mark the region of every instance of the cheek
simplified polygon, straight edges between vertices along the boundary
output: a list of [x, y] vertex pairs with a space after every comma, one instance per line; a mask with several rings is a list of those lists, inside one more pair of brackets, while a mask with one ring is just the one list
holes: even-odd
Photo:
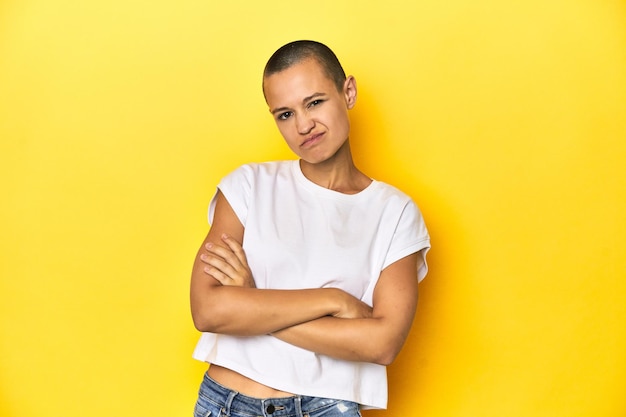
[[333, 123], [337, 131], [343, 136], [343, 135], [347, 136], [350, 129], [350, 123], [347, 111], [344, 109], [340, 109], [337, 114], [340, 116], [334, 118]]
[[279, 132], [290, 148], [291, 148], [295, 141], [294, 136], [294, 129], [291, 123], [277, 123], [277, 125]]
[[290, 130], [287, 124], [286, 123], [282, 123], [278, 124], [277, 122], [277, 127], [281, 135], [286, 139], [289, 137], [289, 130]]

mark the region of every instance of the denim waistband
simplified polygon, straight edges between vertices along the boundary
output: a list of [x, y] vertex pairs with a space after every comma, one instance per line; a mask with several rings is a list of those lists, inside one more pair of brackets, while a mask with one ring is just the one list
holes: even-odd
[[227, 416], [233, 412], [241, 414], [248, 414], [252, 416], [275, 417], [302, 417], [307, 414], [318, 412], [326, 408], [337, 405], [342, 400], [296, 395], [296, 396], [277, 398], [257, 398], [246, 396], [221, 385], [205, 374], [204, 379], [201, 385], [199, 395], [218, 406], [222, 408], [223, 414]]

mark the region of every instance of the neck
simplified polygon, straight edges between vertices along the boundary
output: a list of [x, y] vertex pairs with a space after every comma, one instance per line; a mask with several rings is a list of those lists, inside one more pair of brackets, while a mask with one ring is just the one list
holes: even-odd
[[301, 170], [305, 177], [317, 185], [345, 194], [355, 194], [366, 188], [371, 183], [371, 179], [359, 170], [354, 163], [351, 153], [348, 140], [342, 150], [329, 159], [320, 163], [310, 163], [301, 159], [300, 164]]

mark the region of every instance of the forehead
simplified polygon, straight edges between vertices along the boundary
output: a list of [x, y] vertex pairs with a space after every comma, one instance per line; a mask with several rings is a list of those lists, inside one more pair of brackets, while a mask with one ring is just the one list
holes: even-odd
[[313, 94], [320, 93], [329, 94], [337, 91], [333, 82], [316, 59], [312, 58], [308, 58], [284, 70], [264, 78], [263, 82], [265, 95], [268, 103], [271, 107], [273, 103], [283, 105], [288, 103], [277, 103], [276, 101], [282, 102], [295, 100], [298, 101]]

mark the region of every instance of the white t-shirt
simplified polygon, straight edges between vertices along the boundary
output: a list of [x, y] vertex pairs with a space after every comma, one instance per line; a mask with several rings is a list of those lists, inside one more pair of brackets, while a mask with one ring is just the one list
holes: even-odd
[[[243, 245], [257, 288], [294, 289], [337, 287], [371, 305], [375, 286], [383, 269], [403, 257], [419, 251], [418, 280], [423, 279], [427, 271], [425, 256], [430, 246], [429, 236], [420, 211], [409, 197], [394, 187], [375, 180], [364, 190], [356, 194], [344, 194], [321, 187], [310, 181], [302, 174], [298, 160], [244, 165], [225, 177], [218, 186], [245, 228]], [[386, 367], [377, 364], [340, 360], [299, 348], [267, 335], [247, 337], [203, 333], [193, 355], [196, 359], [226, 367], [272, 388], [301, 395], [342, 399], [357, 402], [365, 408], [386, 408], [387, 400]], [[215, 197], [209, 207], [209, 223], [213, 220]]]

